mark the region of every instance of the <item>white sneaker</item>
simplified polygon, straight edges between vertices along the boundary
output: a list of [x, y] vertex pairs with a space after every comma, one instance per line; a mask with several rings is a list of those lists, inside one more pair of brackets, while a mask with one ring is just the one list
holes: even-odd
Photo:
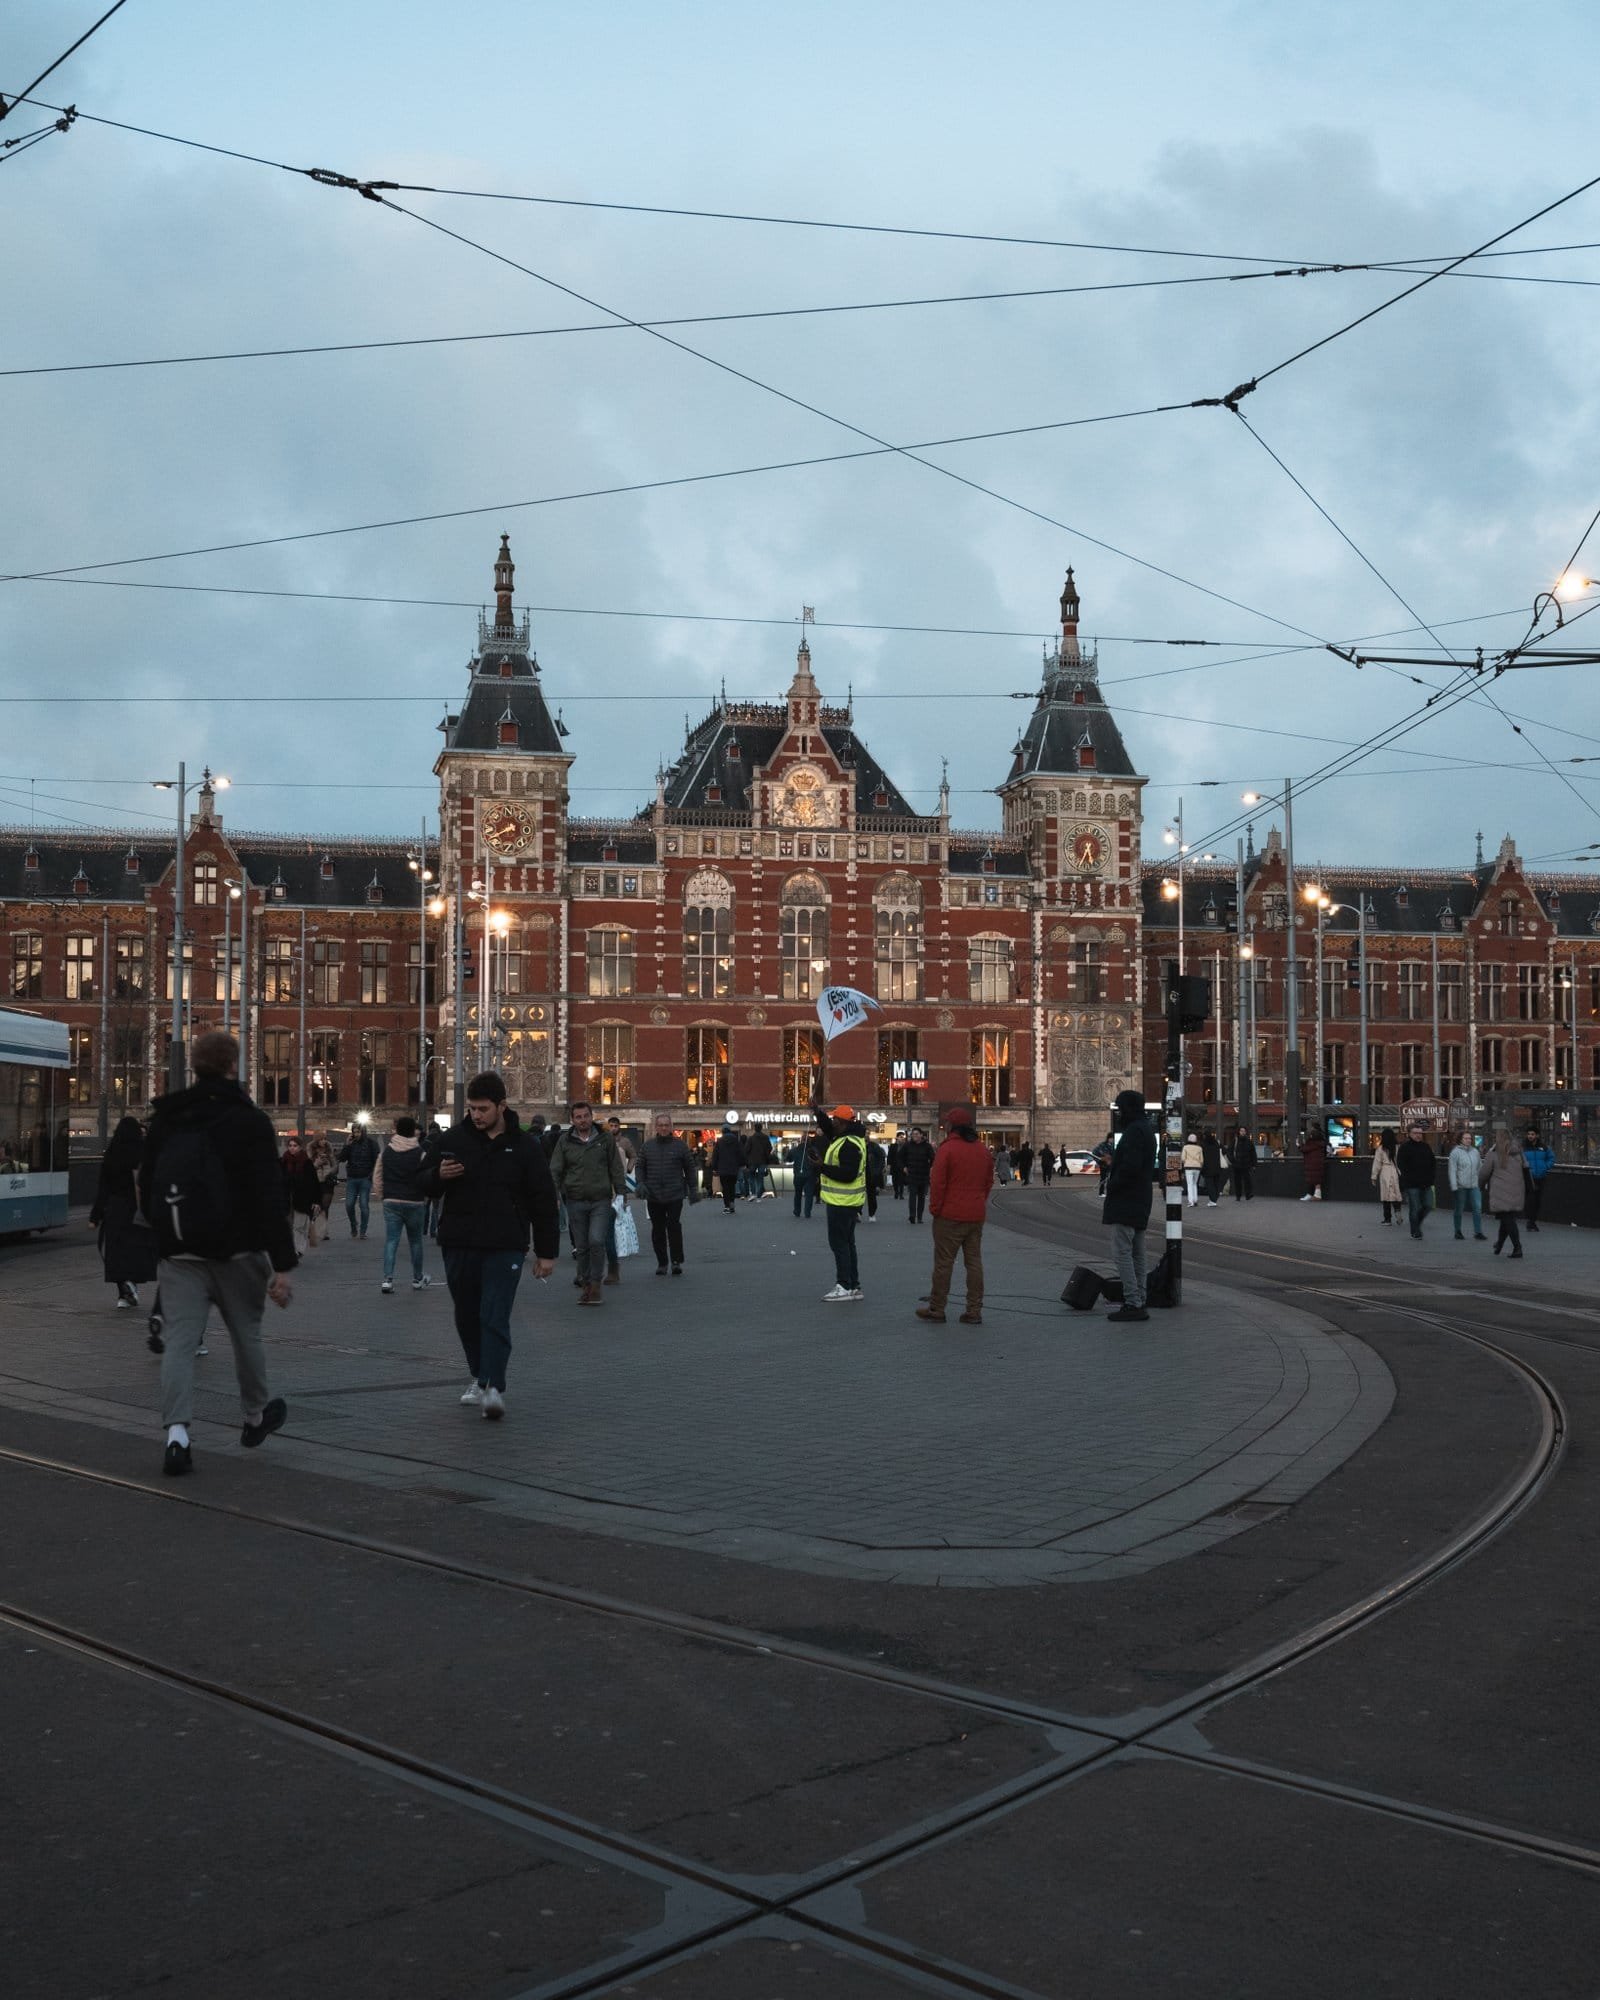
[[423, 1277], [413, 1282], [412, 1288], [414, 1292], [431, 1287], [431, 1276], [424, 1275]]
[[502, 1393], [491, 1386], [483, 1390], [481, 1400], [485, 1419], [497, 1420], [503, 1418], [505, 1407]]
[[858, 1287], [848, 1292], [845, 1296], [849, 1302], [854, 1302], [862, 1300], [864, 1296], [862, 1289]]
[[853, 1295], [850, 1290], [837, 1283], [830, 1291], [823, 1295], [823, 1302], [828, 1303], [839, 1302], [851, 1298]]
[[380, 1289], [381, 1293], [386, 1294], [392, 1294], [394, 1289], [393, 1282], [388, 1279], [384, 1279], [381, 1284]]
[[1308, 1201], [1312, 1199], [1312, 1196], [1309, 1192], [1299, 1197], [1302, 1202]]
[[197, 1357], [208, 1356], [210, 1350], [202, 1339], [195, 1351]]
[[118, 1310], [128, 1310], [133, 1302], [123, 1296], [118, 1296], [115, 1301], [115, 1308]]
[[485, 1403], [486, 1391], [484, 1387], [474, 1382], [460, 1398], [461, 1405], [480, 1406]]

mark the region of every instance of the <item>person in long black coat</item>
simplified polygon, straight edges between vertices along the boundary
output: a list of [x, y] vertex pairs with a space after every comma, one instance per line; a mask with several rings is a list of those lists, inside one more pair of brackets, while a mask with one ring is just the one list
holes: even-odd
[[120, 1311], [139, 1306], [138, 1285], [156, 1281], [156, 1251], [152, 1233], [139, 1216], [136, 1178], [144, 1147], [144, 1134], [138, 1119], [128, 1114], [119, 1121], [102, 1160], [97, 1191], [88, 1221], [98, 1229], [98, 1242], [106, 1282], [116, 1288], [116, 1306]]

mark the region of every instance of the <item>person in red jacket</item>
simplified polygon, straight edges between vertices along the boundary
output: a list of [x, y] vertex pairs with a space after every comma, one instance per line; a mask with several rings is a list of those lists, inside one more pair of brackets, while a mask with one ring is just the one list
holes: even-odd
[[945, 1323], [945, 1307], [958, 1251], [964, 1259], [967, 1307], [959, 1317], [964, 1325], [982, 1324], [983, 1278], [981, 1243], [989, 1193], [994, 1181], [994, 1155], [979, 1141], [973, 1108], [959, 1105], [943, 1114], [949, 1133], [936, 1152], [932, 1166], [929, 1205], [933, 1220], [934, 1265], [929, 1297], [916, 1313], [924, 1322]]

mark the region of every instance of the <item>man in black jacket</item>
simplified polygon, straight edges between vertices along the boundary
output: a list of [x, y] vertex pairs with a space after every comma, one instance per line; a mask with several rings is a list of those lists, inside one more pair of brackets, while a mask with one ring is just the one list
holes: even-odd
[[913, 1225], [920, 1224], [924, 1218], [935, 1150], [921, 1127], [913, 1127], [901, 1150], [901, 1170], [908, 1193], [908, 1222]]
[[[734, 1215], [740, 1177], [746, 1170], [743, 1144], [735, 1122], [726, 1122], [717, 1137], [712, 1150], [712, 1168], [719, 1182], [725, 1213]], [[726, 1116], [731, 1121], [737, 1116], [731, 1113]]]
[[1101, 1221], [1114, 1229], [1114, 1252], [1123, 1290], [1123, 1304], [1107, 1316], [1110, 1321], [1146, 1321], [1146, 1232], [1151, 1211], [1158, 1150], [1155, 1130], [1146, 1114], [1141, 1091], [1125, 1090], [1115, 1098], [1114, 1109], [1118, 1137], [1105, 1178]]
[[652, 1134], [638, 1150], [636, 1173], [637, 1183], [645, 1195], [658, 1276], [667, 1276], [669, 1253], [671, 1276], [682, 1275], [684, 1253], [681, 1219], [685, 1200], [696, 1200], [694, 1163], [685, 1142], [673, 1132], [670, 1115], [660, 1112], [654, 1117]]
[[1422, 1225], [1427, 1212], [1428, 1194], [1436, 1185], [1437, 1157], [1426, 1139], [1424, 1126], [1414, 1123], [1408, 1129], [1408, 1137], [1399, 1147], [1396, 1160], [1411, 1237], [1420, 1241], [1423, 1232]]
[[175, 1476], [193, 1471], [188, 1425], [192, 1417], [195, 1354], [202, 1341], [209, 1308], [215, 1302], [231, 1336], [243, 1416], [242, 1445], [256, 1447], [286, 1421], [286, 1403], [269, 1395], [261, 1330], [265, 1301], [287, 1307], [295, 1258], [274, 1131], [266, 1114], [251, 1103], [237, 1079], [239, 1048], [232, 1036], [213, 1031], [199, 1036], [192, 1051], [193, 1086], [157, 1099], [141, 1166], [141, 1205], [162, 1256], [158, 1272], [164, 1327], [161, 1385], [163, 1418], [167, 1433], [163, 1471]]
[[336, 1158], [345, 1166], [347, 1175], [345, 1205], [352, 1238], [365, 1237], [368, 1229], [372, 1181], [379, 1154], [377, 1144], [362, 1125], [351, 1125], [349, 1139]]
[[1253, 1176], [1257, 1160], [1257, 1150], [1247, 1131], [1241, 1126], [1234, 1140], [1229, 1157], [1233, 1178], [1235, 1200], [1253, 1200]]
[[548, 1278], [560, 1248], [557, 1201], [548, 1163], [536, 1138], [521, 1129], [498, 1074], [484, 1072], [466, 1085], [467, 1118], [430, 1145], [424, 1187], [442, 1197], [437, 1237], [443, 1255], [457, 1331], [473, 1377], [461, 1403], [482, 1408], [485, 1419], [503, 1418], [511, 1313], [532, 1230], [536, 1276]]

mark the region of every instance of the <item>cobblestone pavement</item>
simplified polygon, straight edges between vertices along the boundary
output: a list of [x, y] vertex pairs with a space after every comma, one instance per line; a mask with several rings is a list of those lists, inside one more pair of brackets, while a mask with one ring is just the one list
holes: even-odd
[[[1129, 1328], [1058, 1304], [1072, 1252], [991, 1226], [985, 1244], [989, 1290], [982, 1328], [924, 1325], [912, 1311], [928, 1275], [930, 1240], [887, 1198], [877, 1223], [860, 1229], [865, 1302], [827, 1307], [820, 1296], [832, 1279], [820, 1214], [802, 1223], [785, 1200], [690, 1210], [686, 1275], [657, 1281], [649, 1254], [627, 1262], [602, 1311], [579, 1311], [567, 1261], [546, 1286], [525, 1277], [517, 1305], [507, 1421], [491, 1425], [457, 1400], [465, 1380], [436, 1251], [431, 1290], [379, 1295], [380, 1244], [337, 1233], [303, 1265], [289, 1313], [268, 1313], [273, 1387], [290, 1402], [289, 1426], [270, 1448], [304, 1469], [381, 1486], [473, 1498], [482, 1511], [686, 1547], [817, 1574], [916, 1584], [996, 1585], [1126, 1578], [1241, 1534], [1310, 1490], [1372, 1435], [1392, 1406], [1393, 1379], [1369, 1347], [1306, 1313], [1191, 1280], [1181, 1309]], [[157, 1452], [156, 1361], [144, 1350], [142, 1317], [113, 1311], [86, 1228], [0, 1261], [0, 1402], [148, 1432]], [[225, 1331], [215, 1327], [196, 1405], [195, 1458], [238, 1449], [236, 1399]], [[996, 1196], [1050, 1214], [1038, 1188]]]

